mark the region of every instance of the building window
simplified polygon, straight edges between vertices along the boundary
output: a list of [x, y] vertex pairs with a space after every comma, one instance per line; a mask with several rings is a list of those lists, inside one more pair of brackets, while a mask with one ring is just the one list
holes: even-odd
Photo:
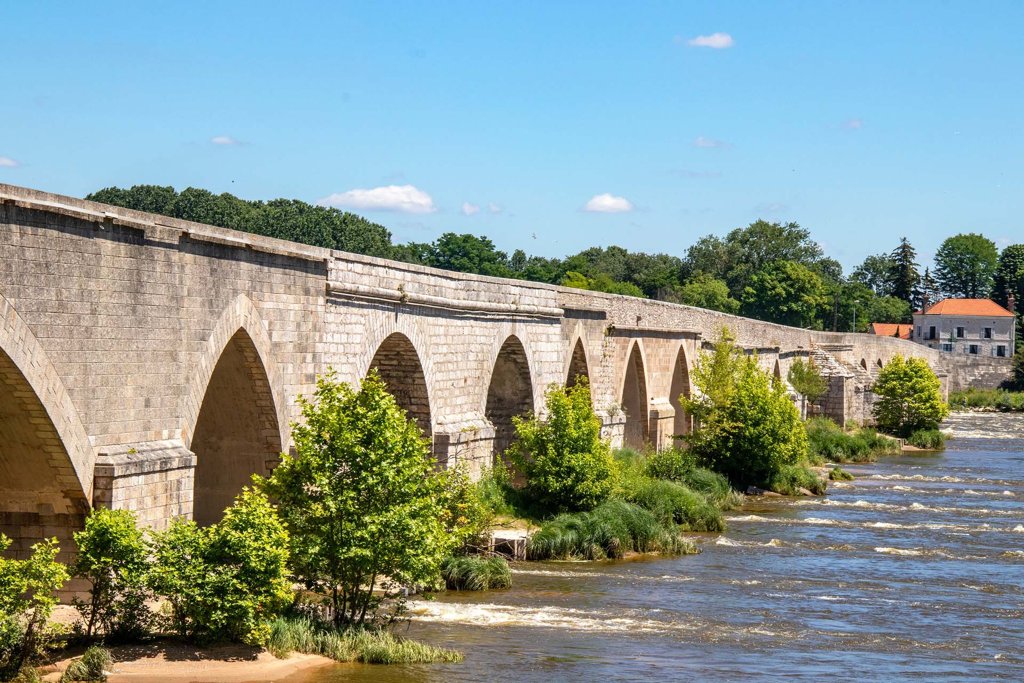
[[957, 327], [956, 330], [956, 337], [959, 338], [964, 338], [965, 334], [965, 328], [963, 327]]
[[943, 343], [942, 346], [942, 351], [948, 352], [952, 352], [953, 350], [953, 344], [949, 343]]
[[985, 328], [984, 329], [984, 338], [987, 339], [992, 339], [992, 329], [991, 327], [987, 327]]
[[922, 326], [917, 326], [916, 329], [916, 337], [920, 337], [922, 336], [921, 327]]
[[936, 339], [936, 327], [934, 326], [930, 326], [929, 329], [928, 340], [932, 340]]
[[979, 346], [975, 344], [971, 344], [970, 346], [969, 344], [969, 353], [975, 355], [979, 354]]
[[1006, 347], [1002, 345], [1000, 345], [996, 347], [996, 356], [999, 357], [1006, 357]]

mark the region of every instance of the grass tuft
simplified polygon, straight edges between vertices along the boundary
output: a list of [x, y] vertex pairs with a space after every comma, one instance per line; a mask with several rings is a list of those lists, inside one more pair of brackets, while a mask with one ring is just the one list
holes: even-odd
[[772, 491], [785, 495], [800, 495], [799, 489], [804, 488], [817, 495], [823, 495], [826, 491], [827, 483], [805, 465], [800, 464], [796, 465], [785, 465], [772, 475], [767, 488]]
[[277, 657], [286, 657], [292, 652], [321, 655], [341, 662], [358, 662], [376, 664], [452, 663], [462, 661], [463, 655], [457, 651], [433, 646], [396, 636], [384, 629], [360, 628], [338, 628], [304, 616], [279, 617], [272, 625], [268, 649]]
[[634, 503], [651, 512], [664, 525], [676, 524], [689, 531], [706, 532], [719, 532], [724, 530], [725, 524], [720, 510], [703, 495], [679, 483], [646, 477], [637, 480], [626, 498], [628, 502]]
[[854, 479], [853, 475], [836, 465], [829, 473], [828, 476], [829, 480], [836, 481], [849, 481]]
[[862, 428], [852, 432], [846, 432], [829, 418], [815, 417], [806, 422], [811, 460], [820, 463], [825, 461], [842, 462], [872, 462], [880, 455], [897, 453], [900, 445], [896, 440], [880, 434], [872, 428]]
[[926, 450], [942, 450], [945, 446], [945, 436], [939, 429], [932, 429], [928, 430], [917, 430], [910, 434], [906, 441], [909, 445]]
[[949, 403], [952, 408], [961, 410], [968, 409], [976, 410], [987, 409], [1005, 412], [1024, 412], [1024, 392], [1017, 392], [1000, 389], [988, 389], [970, 388], [966, 390], [953, 392], [950, 397]]
[[442, 566], [442, 576], [448, 589], [477, 591], [510, 588], [512, 583], [512, 574], [508, 563], [505, 558], [498, 556], [487, 557], [473, 556], [450, 557]]
[[79, 682], [107, 682], [107, 672], [112, 664], [112, 657], [106, 649], [93, 645], [86, 650], [82, 657], [71, 662], [64, 671], [60, 679], [60, 683]]

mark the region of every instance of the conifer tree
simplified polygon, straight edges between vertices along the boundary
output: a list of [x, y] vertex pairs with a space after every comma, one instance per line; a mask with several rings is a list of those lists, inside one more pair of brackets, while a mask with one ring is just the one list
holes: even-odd
[[893, 263], [892, 270], [892, 296], [906, 301], [913, 306], [915, 289], [919, 286], [920, 276], [918, 270], [918, 265], [915, 261], [916, 252], [906, 237], [902, 237], [898, 247], [892, 252], [890, 257]]

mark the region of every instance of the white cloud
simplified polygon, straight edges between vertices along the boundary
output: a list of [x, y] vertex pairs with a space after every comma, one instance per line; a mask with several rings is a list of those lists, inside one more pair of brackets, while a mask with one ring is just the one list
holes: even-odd
[[231, 146], [240, 144], [239, 141], [230, 136], [224, 135], [219, 135], [211, 138], [210, 142], [216, 145], [227, 146]]
[[862, 128], [864, 124], [863, 120], [859, 118], [852, 118], [843, 122], [842, 127], [846, 129], [853, 130], [857, 130]]
[[4, 156], [0, 156], [0, 167], [13, 168], [20, 166], [20, 163], [13, 159], [9, 157]]
[[729, 146], [727, 142], [704, 136], [698, 136], [693, 143], [694, 147], [711, 149], [714, 148], [725, 148]]
[[689, 46], [696, 47], [705, 47], [715, 49], [722, 49], [731, 47], [735, 44], [731, 34], [721, 32], [717, 32], [707, 35], [699, 35], [687, 41]]
[[471, 216], [477, 214], [480, 210], [480, 206], [465, 201], [462, 205], [461, 210], [462, 214], [466, 216]]
[[391, 185], [368, 189], [354, 189], [339, 193], [332, 194], [317, 201], [320, 205], [368, 210], [393, 211], [418, 214], [431, 213], [438, 211], [430, 195], [412, 185]]
[[629, 212], [633, 210], [633, 205], [630, 201], [623, 197], [613, 195], [609, 193], [603, 193], [594, 196], [584, 205], [584, 210], [588, 212], [611, 213], [618, 213]]
[[488, 205], [488, 211], [493, 214], [499, 214], [503, 212], [504, 208], [496, 203], [490, 202]]

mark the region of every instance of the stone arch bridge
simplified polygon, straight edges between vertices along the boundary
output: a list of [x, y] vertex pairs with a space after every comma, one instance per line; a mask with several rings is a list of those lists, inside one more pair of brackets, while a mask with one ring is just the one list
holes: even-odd
[[894, 338], [810, 332], [678, 305], [539, 284], [456, 273], [311, 247], [0, 184], [0, 530], [15, 540], [14, 554], [46, 535], [67, 540], [91, 505], [130, 509], [158, 529], [177, 514], [212, 522], [253, 473], [266, 473], [289, 444], [289, 424], [297, 418], [296, 396], [313, 392], [316, 375], [332, 367], [343, 381], [356, 382], [374, 367], [428, 436], [440, 463], [466, 462], [477, 471], [510, 442], [512, 417], [542, 407], [545, 387], [587, 376], [607, 433], [617, 444], [664, 446], [691, 427], [677, 397], [691, 392], [691, 371], [698, 352], [726, 326], [771, 371], [783, 378], [794, 358], [814, 356], [831, 380], [825, 411], [841, 420], [863, 421], [870, 400], [869, 385], [878, 365], [897, 353], [921, 356], [945, 373], [936, 351]]

